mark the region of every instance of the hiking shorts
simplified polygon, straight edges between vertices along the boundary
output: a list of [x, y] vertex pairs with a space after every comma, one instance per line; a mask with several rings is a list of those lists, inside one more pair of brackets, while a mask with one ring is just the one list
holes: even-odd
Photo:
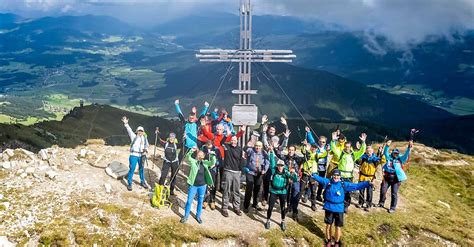
[[338, 213], [325, 210], [325, 215], [324, 222], [327, 224], [331, 224], [335, 223], [336, 228], [337, 227], [343, 227], [343, 221], [344, 213]]

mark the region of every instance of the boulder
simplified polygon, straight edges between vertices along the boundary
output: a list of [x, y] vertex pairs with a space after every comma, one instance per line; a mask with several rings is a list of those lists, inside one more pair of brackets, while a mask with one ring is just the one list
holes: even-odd
[[106, 193], [111, 193], [112, 191], [112, 186], [110, 184], [106, 183], [105, 182], [104, 186]]
[[2, 168], [5, 169], [11, 169], [12, 167], [10, 162], [8, 161], [2, 163]]
[[16, 161], [10, 161], [11, 168], [15, 168], [17, 166], [18, 162]]
[[24, 169], [18, 169], [16, 173], [18, 175], [22, 175], [20, 174], [24, 173]]
[[17, 149], [15, 150], [24, 154], [29, 157], [31, 157], [35, 155], [33, 152], [26, 150], [22, 148]]
[[34, 173], [35, 172], [35, 168], [33, 167], [29, 167], [25, 169], [25, 173], [29, 175]]
[[48, 151], [46, 149], [42, 149], [39, 151], [39, 155], [42, 160], [48, 160], [49, 156], [48, 158]]
[[0, 246], [3, 247], [14, 247], [17, 245], [9, 241], [7, 237], [5, 236], [0, 236]]
[[49, 166], [47, 165], [40, 165], [38, 168], [39, 171], [45, 171], [49, 169]]
[[129, 169], [128, 165], [126, 165], [117, 161], [114, 161], [110, 163], [105, 170], [108, 175], [116, 179], [121, 179], [127, 175], [129, 170]]
[[79, 155], [80, 158], [85, 158], [88, 152], [86, 149], [81, 149]]
[[4, 154], [8, 154], [6, 155], [11, 158], [12, 157], [14, 156], [14, 150], [10, 149], [6, 149], [4, 152]]
[[52, 180], [54, 180], [59, 174], [56, 172], [51, 170], [47, 172], [46, 171], [46, 176]]

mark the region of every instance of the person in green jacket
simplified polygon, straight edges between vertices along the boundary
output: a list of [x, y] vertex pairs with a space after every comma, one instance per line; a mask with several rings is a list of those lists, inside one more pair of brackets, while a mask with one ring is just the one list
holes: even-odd
[[[336, 143], [338, 138], [337, 132], [332, 132], [332, 140], [330, 146], [332, 152], [338, 162], [338, 169], [341, 173], [341, 180], [343, 181], [352, 183], [354, 175], [353, 174], [355, 163], [365, 152], [366, 148], [366, 143], [365, 143], [367, 136], [365, 133], [361, 133], [359, 138], [361, 142], [361, 148], [357, 151], [353, 151], [352, 144], [351, 142], [345, 142], [343, 151], [336, 147]], [[344, 213], [347, 213], [347, 210], [351, 203], [351, 199], [350, 192], [346, 192], [344, 198]]]
[[278, 197], [281, 210], [281, 222], [280, 226], [282, 231], [286, 231], [285, 218], [286, 209], [285, 209], [287, 193], [287, 188], [289, 183], [294, 183], [298, 182], [298, 176], [294, 168], [287, 169], [283, 160], [278, 160], [276, 166], [274, 161], [270, 161], [271, 176], [270, 185], [270, 194], [267, 213], [267, 220], [265, 224], [265, 228], [268, 229], [270, 228], [270, 221], [272, 213], [275, 203]]
[[198, 151], [195, 159], [191, 156], [198, 150], [195, 146], [187, 153], [185, 159], [190, 166], [190, 171], [187, 182], [189, 186], [188, 189], [188, 196], [185, 208], [185, 212], [180, 222], [185, 223], [189, 217], [192, 203], [197, 192], [198, 196], [198, 202], [196, 215], [196, 219], [199, 224], [202, 224], [201, 214], [202, 210], [202, 207], [205, 195], [207, 189], [207, 185], [211, 186], [213, 183], [212, 177], [209, 168], [213, 166], [216, 162], [216, 157], [212, 154], [209, 160], [205, 160], [205, 153], [201, 150]]

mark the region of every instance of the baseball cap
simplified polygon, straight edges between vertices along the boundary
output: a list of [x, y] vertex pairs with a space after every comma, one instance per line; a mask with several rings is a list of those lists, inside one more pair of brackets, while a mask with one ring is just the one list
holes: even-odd
[[285, 164], [286, 163], [282, 160], [280, 158], [277, 162], [277, 166], [284, 166]]

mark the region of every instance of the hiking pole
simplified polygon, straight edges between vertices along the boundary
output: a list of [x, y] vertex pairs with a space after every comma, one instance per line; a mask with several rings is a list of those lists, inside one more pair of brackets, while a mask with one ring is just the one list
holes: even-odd
[[[414, 138], [415, 134], [416, 134], [420, 131], [414, 128], [413, 127], [410, 131], [410, 140], [408, 140], [413, 142], [414, 140]], [[408, 157], [406, 165], [406, 168], [407, 172], [409, 170], [409, 166], [411, 155], [411, 153]]]
[[155, 139], [154, 146], [155, 144], [154, 149], [153, 158], [155, 161], [156, 157], [157, 143], [158, 141], [159, 127], [156, 127], [155, 134]]

